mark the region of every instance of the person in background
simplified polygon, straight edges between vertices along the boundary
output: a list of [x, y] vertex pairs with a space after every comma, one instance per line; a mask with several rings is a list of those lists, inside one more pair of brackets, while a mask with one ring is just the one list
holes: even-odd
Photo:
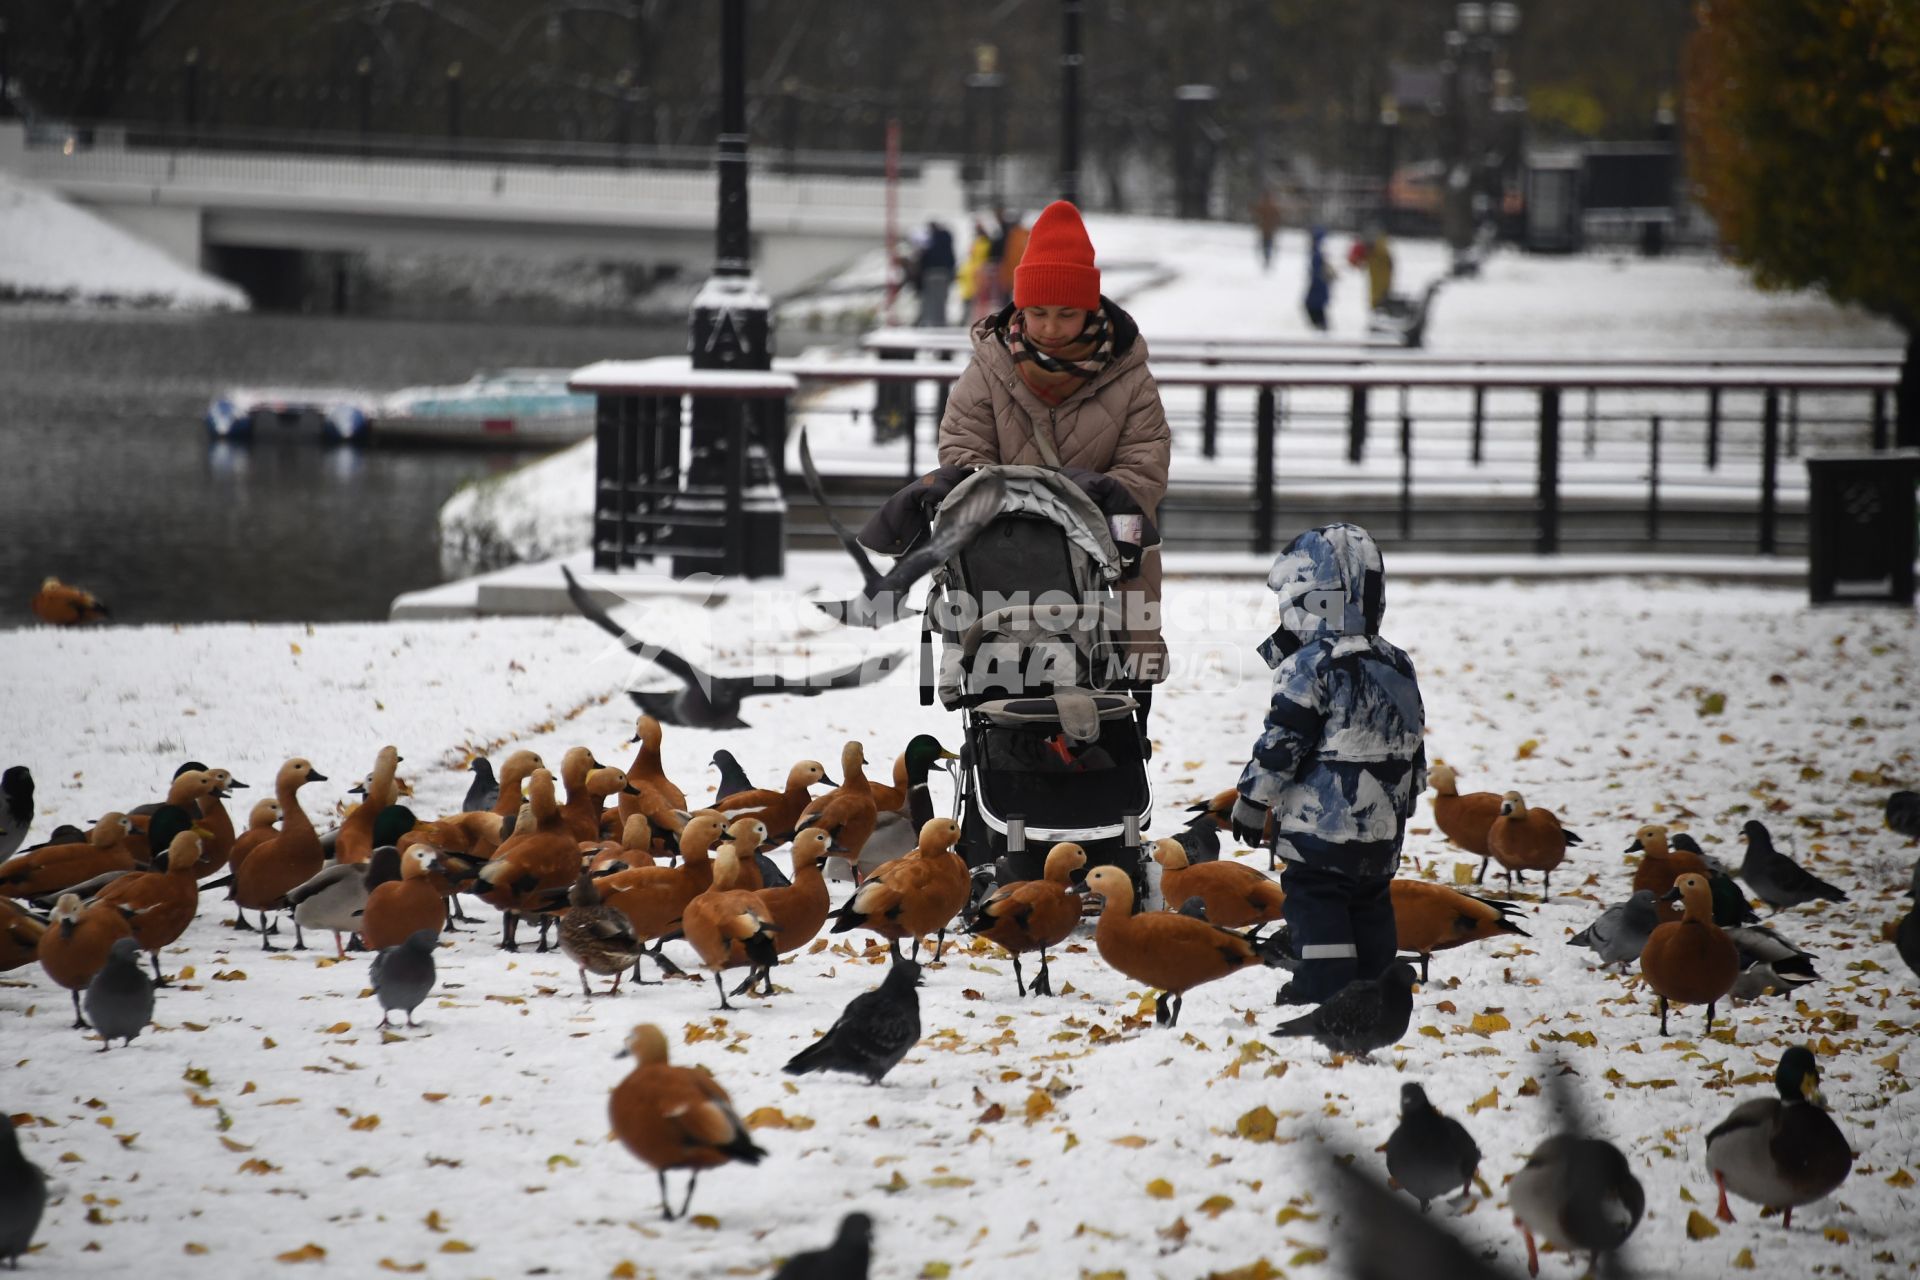
[[1282, 222], [1282, 209], [1271, 189], [1263, 188], [1259, 198], [1253, 207], [1253, 219], [1257, 232], [1263, 270], [1270, 270], [1274, 255], [1276, 238]]
[[1015, 273], [1022, 259], [1029, 240], [1029, 233], [1018, 212], [1001, 209], [998, 214], [1000, 229], [995, 251], [996, 310], [1011, 300], [1015, 284]]
[[989, 313], [991, 305], [992, 238], [978, 218], [973, 221], [972, 234], [966, 258], [959, 266], [956, 281], [962, 305], [963, 323], [970, 324]]
[[1373, 225], [1367, 232], [1364, 257], [1369, 283], [1369, 310], [1380, 310], [1392, 292], [1394, 273], [1394, 261], [1391, 247], [1384, 229]]
[[951, 233], [937, 221], [929, 219], [919, 253], [915, 278], [920, 300], [919, 327], [944, 327], [947, 322], [947, 298], [955, 274], [956, 262], [955, 249]]
[[1307, 317], [1315, 329], [1324, 332], [1328, 327], [1327, 314], [1332, 278], [1332, 269], [1326, 258], [1325, 243], [1327, 232], [1322, 226], [1312, 228], [1309, 255], [1308, 285], [1304, 301]]

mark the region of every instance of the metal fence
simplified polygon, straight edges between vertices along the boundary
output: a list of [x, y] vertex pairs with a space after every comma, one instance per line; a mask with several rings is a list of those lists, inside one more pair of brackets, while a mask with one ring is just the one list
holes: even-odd
[[[1337, 518], [1358, 519], [1390, 542], [1487, 550], [1583, 550], [1790, 553], [1806, 546], [1804, 454], [1825, 449], [1888, 449], [1896, 369], [1887, 364], [1833, 365], [1815, 354], [1799, 366], [1448, 363], [1444, 359], [1351, 365], [1154, 363], [1174, 438], [1170, 490], [1161, 511], [1162, 530], [1188, 547], [1272, 551], [1291, 530]], [[965, 365], [955, 361], [793, 360], [777, 365], [801, 380], [791, 423], [810, 428], [816, 457], [854, 511], [934, 465], [937, 425], [947, 389]], [[803, 537], [817, 532], [791, 492]]]

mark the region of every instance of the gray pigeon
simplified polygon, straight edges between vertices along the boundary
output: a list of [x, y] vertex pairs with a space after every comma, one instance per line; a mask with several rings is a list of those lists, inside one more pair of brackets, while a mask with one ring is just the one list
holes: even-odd
[[462, 804], [462, 812], [478, 812], [490, 810], [499, 798], [500, 787], [489, 759], [485, 756], [476, 756], [469, 765], [473, 778]]
[[879, 988], [855, 996], [827, 1033], [794, 1056], [784, 1067], [786, 1073], [797, 1075], [823, 1070], [835, 1070], [864, 1076], [875, 1085], [919, 1042], [921, 1030], [917, 989], [921, 984], [921, 966], [910, 960], [896, 958]]
[[1330, 1145], [1325, 1163], [1327, 1180], [1334, 1185], [1342, 1205], [1340, 1243], [1349, 1280], [1510, 1280], [1515, 1273], [1482, 1255], [1433, 1218], [1415, 1212], [1407, 1201], [1372, 1177], [1361, 1160], [1337, 1156]]
[[1329, 1050], [1368, 1060], [1374, 1050], [1392, 1045], [1406, 1034], [1412, 1013], [1412, 991], [1418, 976], [1410, 964], [1396, 962], [1378, 979], [1362, 979], [1352, 982], [1325, 1002], [1309, 1012], [1276, 1027], [1271, 1034], [1277, 1037], [1310, 1036]]
[[1638, 960], [1648, 938], [1659, 923], [1654, 894], [1651, 890], [1638, 890], [1627, 900], [1608, 907], [1586, 928], [1569, 939], [1569, 945], [1593, 949], [1603, 965], [1618, 964], [1623, 968]]
[[115, 940], [105, 964], [88, 984], [83, 999], [85, 1016], [103, 1040], [101, 1052], [106, 1052], [116, 1037], [128, 1044], [151, 1022], [154, 1005], [154, 985], [140, 965], [140, 946], [134, 938], [123, 937]]
[[1423, 1214], [1432, 1200], [1470, 1186], [1482, 1154], [1461, 1123], [1434, 1110], [1419, 1083], [1406, 1083], [1401, 1086], [1401, 1120], [1386, 1143], [1386, 1166], [1398, 1185], [1418, 1200]]
[[1742, 971], [1763, 963], [1781, 976], [1796, 980], [1795, 986], [1819, 980], [1820, 976], [1814, 968], [1812, 955], [1789, 941], [1773, 929], [1760, 925], [1724, 927], [1724, 932], [1737, 945]]
[[1562, 1129], [1541, 1142], [1508, 1184], [1509, 1201], [1528, 1248], [1529, 1274], [1538, 1275], [1535, 1236], [1543, 1236], [1569, 1251], [1589, 1253], [1590, 1269], [1605, 1276], [1623, 1274], [1616, 1258], [1608, 1257], [1609, 1271], [1599, 1272], [1599, 1255], [1616, 1253], [1636, 1229], [1645, 1209], [1645, 1192], [1625, 1156], [1609, 1142], [1587, 1135], [1581, 1099], [1569, 1072], [1557, 1063], [1542, 1072], [1549, 1106], [1560, 1115]]
[[1907, 895], [1917, 903], [1901, 920], [1896, 931], [1896, 949], [1915, 976], [1920, 976], [1920, 862], [1916, 862]]
[[21, 848], [34, 815], [34, 783], [27, 766], [17, 765], [7, 768], [0, 778], [0, 861], [10, 857]]
[[775, 1274], [772, 1280], [868, 1280], [871, 1249], [872, 1219], [864, 1213], [850, 1213], [843, 1218], [834, 1241], [824, 1249], [797, 1254], [787, 1260]]
[[1767, 828], [1757, 820], [1749, 820], [1741, 829], [1748, 842], [1740, 876], [1755, 894], [1777, 911], [1817, 899], [1845, 901], [1846, 893], [1823, 881], [1774, 848]]
[[19, 1257], [27, 1252], [40, 1221], [47, 1200], [46, 1177], [43, 1171], [22, 1154], [13, 1124], [4, 1116], [0, 1116], [0, 1261], [6, 1262], [10, 1269], [17, 1269]]
[[403, 943], [382, 949], [375, 957], [370, 970], [370, 982], [383, 1009], [380, 1027], [387, 1028], [389, 1012], [399, 1010], [406, 1012], [408, 1028], [416, 1026], [412, 1013], [426, 998], [437, 980], [434, 953], [438, 939], [437, 930], [421, 929], [412, 934]]
[[1901, 790], [1893, 793], [1886, 802], [1885, 811], [1886, 825], [1896, 832], [1911, 838], [1920, 839], [1920, 792]]
[[1739, 973], [1730, 992], [1732, 998], [1749, 1002], [1760, 999], [1770, 994], [1787, 994], [1818, 979], [1797, 973], [1779, 973], [1770, 962], [1761, 961], [1750, 964]]

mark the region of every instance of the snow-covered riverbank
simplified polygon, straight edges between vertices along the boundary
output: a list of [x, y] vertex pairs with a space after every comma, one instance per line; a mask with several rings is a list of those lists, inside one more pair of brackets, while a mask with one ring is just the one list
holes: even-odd
[[18, 178], [0, 171], [0, 300], [72, 302], [93, 305], [153, 307], [194, 311], [247, 309], [248, 301], [240, 289], [201, 272], [184, 267], [154, 247], [85, 210]]

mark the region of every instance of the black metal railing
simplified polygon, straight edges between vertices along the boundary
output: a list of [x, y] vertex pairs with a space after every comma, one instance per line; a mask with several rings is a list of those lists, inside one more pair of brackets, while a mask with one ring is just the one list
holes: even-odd
[[[1714, 550], [1772, 555], [1805, 546], [1804, 476], [1781, 464], [1820, 449], [1885, 449], [1897, 368], [1878, 362], [1848, 367], [1824, 357], [1776, 366], [1483, 363], [1456, 366], [1439, 359], [1351, 365], [1154, 364], [1175, 439], [1171, 483], [1160, 523], [1188, 545], [1234, 546], [1271, 553], [1287, 523], [1357, 512], [1399, 541], [1554, 552], [1573, 549]], [[810, 424], [822, 468], [872, 499], [931, 464], [941, 404], [964, 365], [934, 361], [804, 360], [778, 362], [801, 381], [794, 425]], [[867, 394], [845, 384], [876, 382], [899, 443], [881, 446], [863, 431]]]

